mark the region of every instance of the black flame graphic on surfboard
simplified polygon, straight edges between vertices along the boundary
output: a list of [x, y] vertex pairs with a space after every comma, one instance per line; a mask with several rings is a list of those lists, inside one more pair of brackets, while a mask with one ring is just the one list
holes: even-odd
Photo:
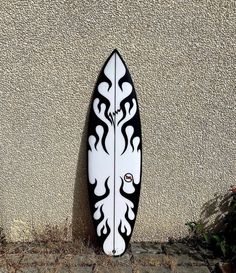
[[105, 63], [99, 75], [95, 88], [91, 107], [88, 134], [88, 168], [89, 190], [92, 214], [96, 229], [97, 235], [102, 245], [104, 252], [109, 255], [116, 256], [122, 255], [126, 249], [132, 233], [137, 212], [140, 191], [141, 173], [141, 130], [139, 113], [135, 90], [130, 74], [122, 58], [116, 49], [115, 49]]

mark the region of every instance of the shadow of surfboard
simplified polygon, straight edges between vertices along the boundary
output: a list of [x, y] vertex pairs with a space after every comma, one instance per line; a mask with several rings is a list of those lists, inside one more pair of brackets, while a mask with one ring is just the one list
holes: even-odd
[[97, 245], [97, 241], [91, 215], [90, 208], [87, 184], [87, 135], [88, 121], [89, 111], [87, 111], [85, 123], [81, 138], [77, 165], [76, 176], [74, 187], [73, 205], [72, 218], [72, 233], [73, 239], [78, 240], [82, 240], [86, 242], [90, 242]]

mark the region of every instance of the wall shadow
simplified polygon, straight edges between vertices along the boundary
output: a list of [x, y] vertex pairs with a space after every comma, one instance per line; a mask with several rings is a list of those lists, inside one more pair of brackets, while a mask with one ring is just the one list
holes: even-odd
[[73, 203], [72, 220], [72, 235], [74, 240], [81, 240], [86, 242], [90, 242], [93, 244], [97, 244], [97, 242], [94, 228], [91, 214], [90, 209], [88, 190], [87, 183], [88, 183], [87, 178], [87, 133], [89, 114], [89, 110], [88, 110], [85, 123], [80, 145], [78, 159], [74, 189]]

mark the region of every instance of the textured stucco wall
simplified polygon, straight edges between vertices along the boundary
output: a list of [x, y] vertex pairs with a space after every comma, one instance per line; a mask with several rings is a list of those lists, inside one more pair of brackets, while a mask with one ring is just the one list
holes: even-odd
[[214, 193], [227, 191], [229, 185], [234, 183], [236, 175], [236, 94], [235, 86], [236, 24], [235, 1], [172, 0], [168, 1], [118, 1], [34, 0], [0, 0], [0, 192], [0, 220], [6, 231], [9, 239], [16, 240], [27, 237], [31, 229], [46, 223], [62, 225], [68, 216], [78, 237], [86, 237], [93, 234], [88, 208], [86, 185], [86, 116], [96, 78], [103, 63], [114, 48], [118, 48], [125, 60], [133, 77], [139, 100], [143, 130], [143, 179], [140, 208], [132, 240], [165, 240], [169, 237], [181, 236], [186, 233], [185, 221], [198, 219], [202, 206], [213, 197]]

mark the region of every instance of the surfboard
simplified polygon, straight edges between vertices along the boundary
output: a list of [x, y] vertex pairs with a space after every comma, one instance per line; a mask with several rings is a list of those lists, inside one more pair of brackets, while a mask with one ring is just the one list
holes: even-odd
[[132, 234], [137, 213], [140, 193], [141, 175], [141, 128], [139, 110], [134, 85], [127, 67], [124, 61], [118, 51], [114, 50], [105, 63], [101, 70], [96, 83], [91, 103], [88, 131], [88, 180], [91, 211], [98, 239], [105, 253], [111, 256], [121, 256], [126, 250]]

